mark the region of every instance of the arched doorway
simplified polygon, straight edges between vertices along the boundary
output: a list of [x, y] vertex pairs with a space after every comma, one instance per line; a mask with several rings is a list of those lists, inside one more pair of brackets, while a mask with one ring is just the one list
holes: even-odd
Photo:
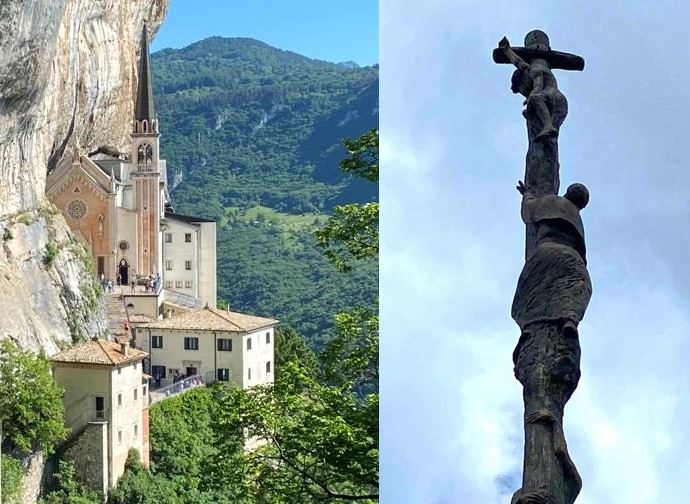
[[123, 258], [119, 263], [118, 267], [118, 271], [120, 279], [121, 285], [129, 285], [129, 264], [127, 260]]

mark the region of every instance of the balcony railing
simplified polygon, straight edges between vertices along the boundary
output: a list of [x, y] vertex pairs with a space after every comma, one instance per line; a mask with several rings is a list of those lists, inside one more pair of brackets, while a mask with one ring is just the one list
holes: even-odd
[[196, 374], [178, 381], [172, 384], [155, 389], [149, 390], [149, 404], [151, 405], [162, 400], [178, 395], [198, 387], [203, 386], [212, 382], [216, 379], [214, 372], [208, 372], [203, 374]]
[[155, 171], [154, 169], [154, 165], [151, 163], [138, 163], [138, 171], [143, 172], [151, 172]]

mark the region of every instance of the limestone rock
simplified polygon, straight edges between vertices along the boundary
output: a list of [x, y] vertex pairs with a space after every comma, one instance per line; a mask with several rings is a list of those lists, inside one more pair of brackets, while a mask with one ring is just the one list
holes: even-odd
[[[87, 152], [108, 144], [127, 152], [134, 106], [137, 52], [143, 21], [148, 20], [150, 33], [156, 32], [167, 10], [169, 0], [3, 0], [0, 4], [0, 232], [3, 238], [0, 254], [0, 338], [12, 337], [24, 348], [44, 348], [49, 355], [70, 341], [102, 333], [106, 325], [102, 298], [94, 297], [93, 276], [84, 267], [84, 258], [88, 256], [71, 234], [63, 218], [53, 212], [44, 195], [46, 173], [76, 149]], [[56, 254], [48, 266], [44, 262], [48, 245], [54, 248]]]

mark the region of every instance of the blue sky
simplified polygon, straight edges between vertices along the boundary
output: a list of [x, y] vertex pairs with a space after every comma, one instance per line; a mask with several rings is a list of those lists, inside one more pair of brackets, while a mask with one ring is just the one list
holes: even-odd
[[301, 0], [290, 2], [279, 0], [170, 0], [170, 6], [165, 20], [152, 45], [153, 51], [168, 47], [181, 48], [209, 36], [246, 37], [257, 39], [278, 48], [295, 52], [311, 58], [334, 62], [353, 61], [363, 66], [378, 63], [378, 3], [372, 0], [325, 1], [319, 0]]
[[511, 67], [492, 63], [491, 52], [504, 35], [520, 46], [526, 33], [537, 28], [548, 32], [553, 49], [579, 54], [587, 61], [583, 72], [556, 71], [559, 86], [569, 101], [569, 114], [560, 133], [561, 190], [576, 181], [587, 185], [591, 193], [590, 205], [582, 212], [594, 293], [581, 327], [582, 379], [565, 412], [565, 431], [571, 455], [585, 482], [577, 504], [681, 504], [690, 501], [690, 366], [690, 141], [690, 67], [684, 50], [690, 11], [682, 2], [523, 1], [381, 0], [381, 357], [381, 501], [399, 504], [505, 504], [520, 485], [523, 435], [521, 385], [513, 378], [511, 356], [520, 332], [510, 316], [510, 306], [523, 261], [524, 233], [516, 182], [523, 177], [527, 141], [520, 97], [510, 93]]

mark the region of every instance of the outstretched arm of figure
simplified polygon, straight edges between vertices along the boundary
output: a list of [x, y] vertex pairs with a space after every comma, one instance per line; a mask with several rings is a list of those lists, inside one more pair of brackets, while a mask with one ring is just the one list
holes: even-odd
[[521, 215], [525, 223], [532, 222], [531, 216], [532, 212], [532, 209], [537, 198], [530, 192], [530, 188], [525, 184], [521, 181], [518, 181], [518, 184], [516, 188], [523, 196], [521, 208]]
[[518, 186], [517, 184], [516, 188], [520, 194], [524, 196], [522, 197], [533, 198], [533, 196], [531, 195], [529, 187], [522, 181], [518, 181]]
[[510, 44], [506, 36], [498, 42], [498, 47], [503, 50], [503, 51], [510, 62], [512, 64], [519, 69], [522, 70], [529, 71], [530, 65], [523, 60], [511, 49]]

